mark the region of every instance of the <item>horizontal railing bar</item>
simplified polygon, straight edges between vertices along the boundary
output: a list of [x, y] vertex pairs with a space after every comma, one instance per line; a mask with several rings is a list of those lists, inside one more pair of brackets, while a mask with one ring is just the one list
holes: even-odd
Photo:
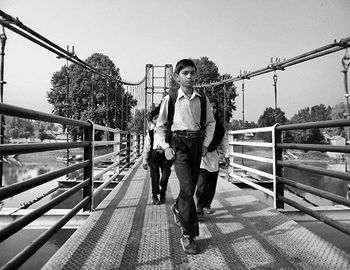
[[0, 155], [25, 154], [28, 153], [39, 152], [52, 151], [66, 149], [77, 148], [81, 148], [86, 147], [91, 145], [91, 142], [87, 141], [89, 142], [76, 142], [48, 143], [44, 143], [22, 144], [8, 144], [0, 145]]
[[315, 166], [299, 164], [293, 162], [283, 161], [277, 161], [277, 165], [301, 170], [314, 173], [337, 178], [344, 180], [350, 181], [350, 173], [346, 172], [342, 172], [333, 170], [330, 170], [323, 168]]
[[262, 147], [271, 148], [273, 147], [273, 144], [272, 143], [256, 142], [237, 141], [231, 141], [230, 140], [229, 145], [233, 145], [248, 146]]
[[93, 198], [97, 196], [101, 191], [115, 179], [120, 175], [116, 173], [116, 174], [113, 175], [108, 179], [101, 185], [96, 189], [94, 190], [93, 194]]
[[350, 235], [350, 229], [345, 226], [339, 222], [336, 221], [326, 216], [308, 208], [308, 207], [303, 206], [300, 204], [280, 195], [278, 195], [278, 200], [282, 201], [303, 212], [327, 224], [343, 232], [348, 235]]
[[129, 158], [127, 157], [129, 156], [125, 156], [125, 157], [119, 159], [119, 162], [121, 162]]
[[94, 141], [93, 144], [93, 146], [105, 146], [112, 145], [116, 145], [120, 144], [119, 142], [115, 141]]
[[261, 162], [271, 163], [271, 164], [273, 163], [273, 159], [269, 158], [255, 156], [243, 154], [237, 153], [231, 153], [230, 155], [235, 157], [239, 157], [241, 158], [253, 160]]
[[273, 130], [273, 126], [269, 127], [255, 128], [250, 129], [238, 130], [229, 131], [228, 134], [231, 135], [241, 134], [250, 133], [256, 133], [267, 132], [271, 132]]
[[113, 133], [119, 133], [120, 130], [119, 129], [115, 129], [107, 126], [103, 126], [98, 124], [94, 124], [95, 131], [96, 130], [105, 131]]
[[258, 182], [256, 183], [244, 178], [237, 175], [233, 173], [230, 173], [229, 176], [248, 185], [267, 194], [273, 197], [274, 195], [273, 191], [270, 190], [259, 185]]
[[8, 186], [1, 187], [0, 190], [0, 201], [16, 195], [20, 193], [28, 190], [35, 187], [53, 180], [69, 173], [85, 167], [89, 165], [91, 162], [91, 160], [87, 160], [80, 163], [68, 166], [64, 168], [51, 172], [46, 173], [28, 180], [21, 182], [16, 183]]
[[113, 152], [111, 153], [110, 153], [96, 157], [94, 159], [95, 164], [97, 162], [102, 161], [107, 158], [112, 157], [114, 157], [119, 153]]
[[276, 129], [278, 131], [292, 130], [301, 129], [323, 128], [332, 127], [343, 127], [350, 126], [350, 119], [342, 119], [338, 120], [331, 120], [315, 122], [300, 123], [296, 124], [292, 124], [277, 126]]
[[42, 206], [34, 210], [27, 215], [22, 217], [8, 225], [0, 230], [0, 242], [5, 240], [39, 217], [72, 195], [82, 188], [88, 185], [91, 180], [92, 179], [88, 179], [80, 183], [69, 190], [61, 194]]
[[108, 171], [119, 165], [119, 163], [114, 163], [104, 169], [100, 172], [98, 174], [94, 175], [93, 179], [95, 180], [102, 176], [103, 175]]
[[79, 212], [79, 210], [89, 203], [90, 198], [86, 197], [81, 201], [70, 211], [57, 221], [53, 226], [43, 233], [33, 241], [24, 249], [18, 254], [5, 264], [2, 269], [17, 269], [26, 261], [38, 250], [58, 231], [73, 217]]
[[91, 125], [89, 122], [77, 120], [72, 119], [56, 115], [45, 113], [38, 111], [23, 108], [3, 103], [0, 103], [0, 114], [2, 114], [16, 117], [34, 120], [38, 120], [47, 122], [58, 123], [66, 125], [68, 125], [86, 127], [90, 127]]
[[129, 166], [129, 163], [126, 163], [125, 165], [120, 168], [120, 172], [125, 171], [123, 170]]
[[271, 179], [273, 179], [273, 175], [265, 172], [254, 169], [251, 168], [243, 165], [235, 164], [237, 163], [233, 163], [231, 164], [230, 165], [230, 166], [244, 170], [251, 172], [264, 177]]
[[308, 150], [317, 151], [337, 152], [344, 153], [350, 153], [350, 145], [341, 146], [331, 145], [310, 144], [304, 144], [286, 143], [277, 143], [276, 146], [277, 148], [288, 149]]
[[319, 196], [319, 197], [327, 199], [347, 206], [350, 207], [350, 200], [347, 199], [338, 195], [325, 191], [303, 184], [294, 181], [287, 178], [281, 177], [277, 177], [277, 180], [283, 183], [288, 185], [299, 189], [313, 194]]

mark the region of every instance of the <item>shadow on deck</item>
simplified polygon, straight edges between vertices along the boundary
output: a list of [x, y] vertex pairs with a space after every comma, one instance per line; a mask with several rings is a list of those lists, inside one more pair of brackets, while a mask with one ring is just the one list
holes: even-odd
[[207, 216], [206, 220], [200, 223], [200, 235], [197, 239], [200, 249], [200, 255], [187, 255], [183, 252], [179, 241], [181, 234], [179, 228], [174, 224], [170, 209], [178, 193], [178, 183], [174, 170], [169, 180], [166, 205], [152, 205], [150, 189], [150, 174], [141, 168], [140, 159], [124, 178], [122, 182], [115, 188], [86, 221], [48, 262], [43, 269], [222, 269], [350, 269], [350, 255], [324, 240], [270, 207], [260, 202], [254, 197], [245, 193], [225, 180], [220, 178], [218, 182], [217, 192], [212, 207], [216, 210], [215, 214]]

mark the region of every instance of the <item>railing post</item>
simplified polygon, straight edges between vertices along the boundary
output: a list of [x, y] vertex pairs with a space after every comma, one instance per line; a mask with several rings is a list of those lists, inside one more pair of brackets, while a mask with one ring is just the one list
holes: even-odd
[[137, 134], [137, 157], [139, 157], [141, 152], [141, 135], [139, 134]]
[[278, 176], [282, 177], [283, 172], [282, 167], [277, 165], [277, 163], [280, 159], [281, 162], [283, 157], [282, 153], [282, 149], [280, 149], [276, 147], [277, 143], [281, 143], [282, 141], [282, 132], [277, 130], [278, 125], [280, 124], [275, 124], [273, 127], [272, 134], [273, 156], [273, 179], [274, 201], [274, 208], [283, 209], [284, 209], [284, 202], [281, 201], [277, 198], [280, 194], [280, 196], [284, 196], [284, 184], [280, 182], [276, 181]]
[[116, 132], [114, 132], [114, 140], [115, 144], [113, 146], [113, 151], [115, 154], [114, 159], [114, 163], [116, 163], [119, 165], [115, 167], [114, 168], [114, 174], [120, 174], [120, 132], [119, 130]]
[[85, 211], [92, 211], [93, 209], [93, 203], [92, 199], [93, 189], [93, 172], [94, 164], [93, 160], [94, 154], [94, 126], [93, 122], [89, 121], [91, 124], [91, 126], [84, 129], [84, 141], [89, 141], [92, 143], [88, 146], [84, 147], [84, 160], [91, 160], [90, 166], [84, 167], [84, 180], [89, 179], [89, 183], [83, 190], [83, 199], [87, 197], [90, 197], [89, 203], [82, 209]]
[[233, 134], [228, 133], [228, 137], [229, 149], [230, 149], [229, 154], [229, 158], [230, 162], [229, 160], [228, 173], [228, 181], [231, 182], [230, 179], [231, 181], [230, 176], [232, 172], [233, 174], [233, 167], [230, 165], [234, 163], [234, 155], [233, 157], [234, 149], [234, 145], [229, 143], [232, 142], [233, 142], [234, 138]]
[[127, 135], [127, 150], [126, 155], [127, 153], [127, 167], [130, 167], [131, 157], [131, 132], [128, 132]]
[[[1, 50], [0, 54], [1, 58], [0, 75], [0, 102], [3, 103], [3, 100], [4, 84], [7, 84], [4, 80], [4, 64], [5, 48], [7, 37], [5, 33], [4, 34], [4, 29], [3, 27], [3, 32], [0, 36], [1, 42]], [[5, 120], [3, 115], [0, 115], [0, 144], [4, 144], [4, 138]], [[3, 156], [0, 156], [0, 187], [2, 186], [3, 182]]]

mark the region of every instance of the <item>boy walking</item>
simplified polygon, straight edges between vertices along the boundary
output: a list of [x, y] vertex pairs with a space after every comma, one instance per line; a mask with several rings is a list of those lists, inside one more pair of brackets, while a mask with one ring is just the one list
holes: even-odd
[[[160, 148], [159, 143], [159, 139], [154, 129], [158, 118], [159, 112], [159, 106], [150, 111], [149, 118], [150, 125], [149, 130], [146, 136], [143, 154], [143, 167], [146, 171], [149, 166], [152, 185], [152, 203], [156, 205], [165, 203], [166, 199], [166, 193], [168, 181], [171, 171], [172, 161], [166, 159], [164, 154], [164, 150]], [[158, 198], [158, 194], [160, 194], [160, 198]], [[161, 170], [161, 176], [159, 175]]]
[[160, 145], [165, 152], [165, 156], [167, 160], [174, 160], [174, 166], [176, 174], [179, 180], [180, 191], [175, 203], [171, 208], [174, 215], [174, 220], [176, 224], [182, 228], [182, 236], [180, 240], [183, 249], [186, 253], [193, 254], [197, 254], [199, 250], [195, 238], [199, 233], [197, 213], [193, 196], [196, 188], [199, 173], [201, 157], [207, 155], [207, 148], [212, 139], [215, 128], [215, 120], [210, 108], [209, 101], [205, 95], [198, 92], [193, 88], [195, 82], [197, 71], [196, 67], [193, 61], [189, 59], [182, 59], [176, 65], [174, 74], [177, 81], [180, 85], [179, 90], [166, 96], [162, 102], [156, 128], [157, 133], [160, 138]]

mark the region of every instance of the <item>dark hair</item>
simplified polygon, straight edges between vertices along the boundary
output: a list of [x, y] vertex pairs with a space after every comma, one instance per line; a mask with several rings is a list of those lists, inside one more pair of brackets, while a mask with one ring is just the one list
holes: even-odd
[[160, 107], [160, 105], [158, 105], [158, 106], [154, 108], [149, 112], [148, 116], [148, 120], [151, 122], [156, 115], [159, 115]]
[[176, 64], [174, 73], [179, 74], [181, 70], [187, 67], [193, 67], [197, 72], [197, 68], [194, 62], [190, 59], [183, 59], [181, 60]]

